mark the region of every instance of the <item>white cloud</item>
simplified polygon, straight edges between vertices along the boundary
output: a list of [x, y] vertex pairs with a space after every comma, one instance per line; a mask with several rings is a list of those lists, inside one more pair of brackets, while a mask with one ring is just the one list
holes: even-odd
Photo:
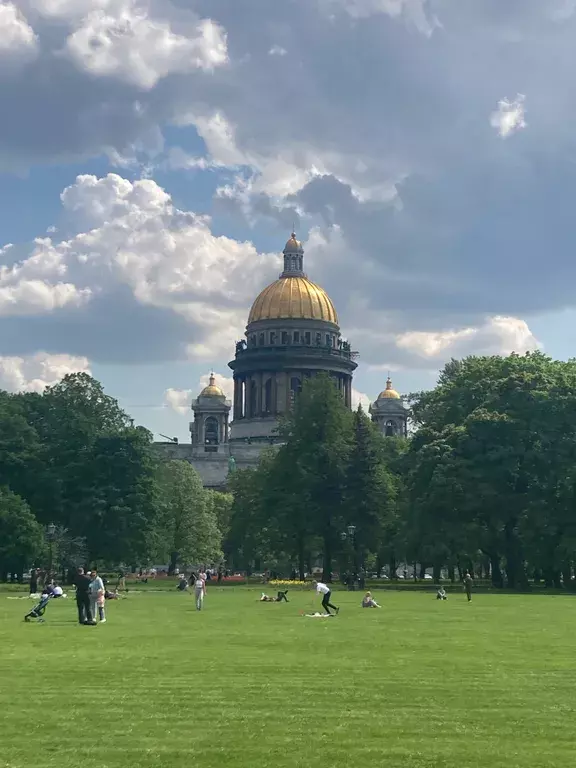
[[150, 18], [145, 10], [134, 3], [128, 3], [114, 16], [107, 10], [95, 10], [83, 19], [81, 24], [68, 38], [66, 44], [67, 53], [78, 66], [95, 76], [115, 77], [145, 90], [151, 89], [163, 78], [172, 73], [189, 73], [197, 69], [210, 71], [228, 61], [226, 35], [222, 28], [209, 19], [200, 20], [197, 25], [192, 37], [174, 33], [168, 22]]
[[272, 56], [283, 56], [287, 55], [287, 50], [281, 46], [277, 45], [273, 45], [270, 49], [268, 53]]
[[497, 110], [490, 115], [490, 125], [497, 130], [499, 134], [502, 138], [506, 138], [528, 126], [525, 120], [525, 109], [524, 105], [525, 97], [523, 94], [517, 94], [516, 98], [511, 101], [506, 98], [499, 101]]
[[36, 354], [25, 357], [9, 356], [0, 357], [0, 389], [12, 392], [43, 392], [46, 387], [55, 385], [68, 374], [79, 372], [90, 373], [89, 361], [84, 357], [77, 357], [64, 354], [48, 354], [41, 351]]
[[[37, 36], [25, 17], [14, 3], [8, 2], [0, 3], [0, 61], [2, 61], [2, 67], [7, 66], [4, 57], [19, 61], [32, 59], [37, 55], [38, 43]], [[4, 74], [0, 70], [0, 77]]]
[[441, 363], [453, 357], [459, 358], [469, 354], [488, 355], [500, 354], [505, 355], [515, 352], [520, 354], [540, 348], [540, 343], [534, 336], [525, 321], [512, 317], [496, 316], [488, 319], [483, 326], [438, 332], [422, 332], [412, 331], [399, 335], [396, 340], [397, 346], [425, 360]]
[[85, 231], [59, 243], [47, 238], [37, 240], [29, 256], [11, 267], [0, 267], [0, 314], [36, 314], [68, 305], [78, 305], [95, 296], [102, 297], [122, 287], [129, 290], [137, 303], [176, 313], [191, 324], [190, 356], [208, 360], [219, 350], [229, 354], [235, 340], [242, 335], [249, 305], [266, 279], [273, 279], [280, 266], [280, 257], [258, 253], [253, 244], [211, 234], [209, 219], [175, 208], [169, 195], [153, 181], [147, 179], [131, 182], [114, 173], [101, 178], [83, 174], [60, 195], [64, 209]]
[[353, 388], [352, 389], [352, 396], [351, 401], [353, 410], [357, 409], [359, 404], [367, 414], [372, 401], [375, 398], [370, 398], [368, 395]]
[[164, 403], [173, 410], [181, 414], [185, 414], [189, 412], [194, 394], [192, 390], [186, 390], [170, 388], [164, 391]]
[[367, 19], [378, 14], [386, 14], [395, 19], [404, 19], [412, 24], [423, 34], [429, 36], [435, 28], [440, 26], [438, 20], [427, 12], [428, 0], [319, 0], [320, 4], [330, 8], [339, 7], [355, 19]]

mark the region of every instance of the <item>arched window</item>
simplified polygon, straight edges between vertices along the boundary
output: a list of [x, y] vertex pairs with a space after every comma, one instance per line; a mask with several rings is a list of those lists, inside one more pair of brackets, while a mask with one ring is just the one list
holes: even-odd
[[301, 381], [299, 377], [292, 377], [290, 381], [290, 392], [291, 400], [295, 401], [302, 390], [302, 385]]
[[273, 413], [274, 409], [273, 404], [273, 379], [269, 378], [265, 383], [264, 392], [264, 406], [263, 411], [267, 414]]
[[393, 420], [388, 420], [385, 425], [385, 436], [388, 437], [395, 436], [396, 434], [396, 424]]
[[206, 418], [204, 428], [204, 436], [205, 452], [216, 452], [219, 444], [219, 427], [218, 420], [214, 417], [211, 416]]

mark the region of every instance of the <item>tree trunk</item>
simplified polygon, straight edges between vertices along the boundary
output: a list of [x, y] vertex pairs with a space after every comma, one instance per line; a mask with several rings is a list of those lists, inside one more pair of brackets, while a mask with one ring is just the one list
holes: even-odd
[[303, 535], [299, 535], [298, 542], [298, 563], [299, 579], [304, 582], [305, 576], [305, 544]]
[[383, 561], [380, 553], [378, 553], [376, 557], [376, 563], [375, 565], [377, 577], [380, 578], [383, 567]]
[[323, 569], [323, 581], [326, 583], [331, 583], [332, 579], [332, 558], [331, 537], [329, 529], [324, 536], [324, 546]]
[[508, 584], [508, 588], [515, 589], [529, 590], [529, 586], [522, 555], [522, 548], [521, 543], [515, 530], [516, 521], [512, 519], [506, 523], [504, 528], [506, 553], [506, 571]]
[[168, 572], [168, 575], [174, 575], [177, 566], [178, 560], [178, 554], [180, 554], [176, 551], [172, 551], [170, 555], [170, 560]]
[[433, 579], [435, 583], [439, 583], [441, 579], [441, 571], [442, 565], [439, 563], [435, 563], [433, 566]]
[[502, 589], [504, 585], [503, 576], [500, 565], [500, 557], [494, 554], [490, 554], [490, 568], [492, 584], [494, 588]]
[[396, 579], [397, 577], [396, 570], [397, 572], [397, 562], [394, 553], [391, 553], [389, 559], [389, 579]]
[[455, 569], [453, 565], [449, 565], [447, 569], [450, 582], [453, 584], [455, 583]]
[[537, 585], [541, 582], [542, 576], [542, 574], [539, 568], [535, 568], [537, 569], [534, 569], [533, 580], [535, 585]]
[[425, 579], [426, 571], [426, 565], [424, 564], [420, 564], [420, 566], [419, 579], [423, 580]]
[[561, 573], [559, 570], [555, 569], [553, 572], [553, 583], [555, 588], [558, 589], [562, 589]]
[[568, 590], [572, 590], [572, 571], [570, 562], [564, 562], [562, 568], [562, 580], [564, 589]]

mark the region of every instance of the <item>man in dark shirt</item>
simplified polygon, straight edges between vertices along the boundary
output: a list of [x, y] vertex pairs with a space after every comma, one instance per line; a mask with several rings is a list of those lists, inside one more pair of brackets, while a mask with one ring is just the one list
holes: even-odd
[[83, 568], [79, 566], [74, 582], [76, 589], [76, 600], [78, 611], [78, 620], [80, 624], [87, 625], [92, 625], [96, 624], [92, 616], [89, 595], [89, 587], [91, 582], [91, 578], [85, 574]]

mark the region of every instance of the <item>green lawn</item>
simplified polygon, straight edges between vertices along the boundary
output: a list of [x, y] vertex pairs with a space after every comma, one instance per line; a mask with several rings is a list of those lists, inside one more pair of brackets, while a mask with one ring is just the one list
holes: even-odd
[[336, 593], [343, 610], [337, 619], [317, 620], [300, 617], [300, 610], [310, 608], [311, 593], [293, 592], [289, 604], [259, 604], [259, 590], [211, 587], [202, 613], [194, 612], [192, 597], [179, 594], [130, 593], [127, 600], [108, 604], [108, 624], [96, 627], [77, 626], [74, 600], [51, 602], [43, 625], [25, 624], [21, 619], [32, 602], [9, 599], [0, 592], [0, 768], [255, 768], [272, 767], [347, 768], [392, 766], [396, 768], [540, 767], [572, 765], [576, 750], [575, 713], [576, 603], [572, 597], [495, 595], [475, 595], [470, 606], [460, 593], [442, 604], [426, 593], [379, 592], [383, 610], [360, 610], [358, 593]]

